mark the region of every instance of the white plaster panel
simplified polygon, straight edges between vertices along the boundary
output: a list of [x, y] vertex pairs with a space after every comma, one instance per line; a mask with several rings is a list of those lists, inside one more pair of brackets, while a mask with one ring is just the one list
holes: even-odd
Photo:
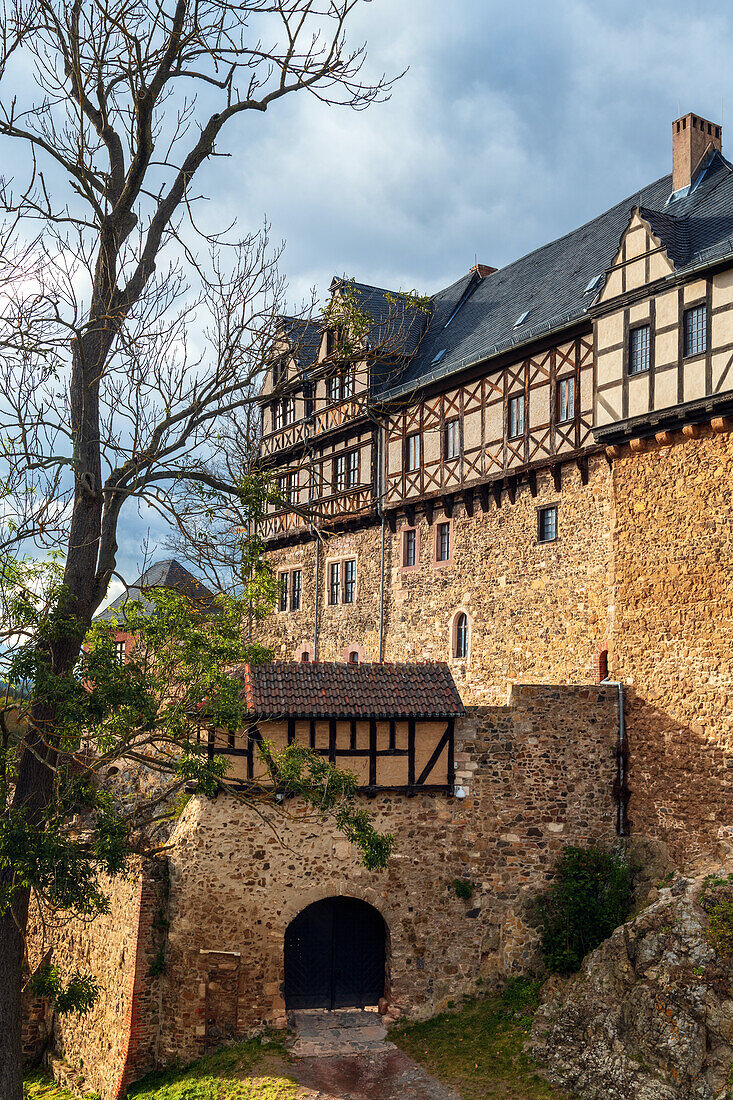
[[463, 424], [464, 438], [464, 448], [469, 449], [480, 446], [481, 440], [481, 414], [478, 410], [464, 416]]
[[645, 227], [640, 225], [629, 229], [625, 237], [626, 258], [629, 259], [643, 255], [649, 249], [648, 240], [648, 235]]
[[439, 430], [434, 429], [423, 432], [423, 453], [425, 461], [433, 461], [440, 458], [440, 449], [441, 439]]
[[629, 314], [629, 319], [631, 324], [635, 324], [642, 321], [647, 322], [650, 318], [650, 304], [648, 300], [642, 302], [636, 303], [630, 307]]
[[596, 405], [595, 421], [599, 426], [620, 420], [622, 415], [622, 386], [621, 384], [597, 394]]
[[597, 367], [597, 379], [598, 385], [604, 385], [622, 377], [623, 367], [623, 350], [619, 348], [614, 351], [603, 354], [598, 356]]
[[729, 344], [733, 342], [733, 310], [712, 316], [711, 335], [712, 345], [713, 349]]
[[727, 351], [712, 355], [712, 393], [725, 392], [733, 390], [733, 352]]
[[596, 323], [597, 345], [599, 351], [606, 347], [615, 345], [623, 341], [624, 322], [622, 313], [616, 313], [598, 319]]
[[677, 378], [678, 374], [677, 367], [655, 372], [655, 408], [661, 409], [673, 406], [677, 404]]
[[733, 268], [718, 273], [713, 277], [712, 300], [713, 309], [728, 304], [733, 303]]
[[704, 298], [706, 293], [706, 284], [704, 280], [696, 280], [685, 285], [684, 290], [684, 300], [685, 304]]
[[653, 281], [663, 278], [672, 272], [673, 268], [665, 253], [657, 252], [649, 256], [649, 281]]
[[655, 362], [658, 368], [678, 362], [678, 333], [676, 329], [655, 336]]
[[687, 361], [684, 367], [684, 401], [687, 402], [705, 397], [705, 363], [704, 358], [693, 362]]
[[628, 390], [629, 398], [628, 413], [629, 417], [633, 417], [645, 414], [649, 411], [649, 382], [648, 375], [645, 371], [641, 376], [630, 378]]
[[645, 269], [645, 263], [644, 259], [640, 259], [628, 264], [626, 268], [626, 289], [629, 290], [642, 286], [646, 282]]
[[620, 270], [614, 270], [609, 273], [601, 298], [602, 302], [608, 300], [620, 295], [623, 291], [623, 284]]
[[485, 438], [489, 440], [501, 438], [503, 435], [503, 402], [495, 402], [485, 407]]
[[676, 290], [657, 296], [655, 300], [656, 314], [656, 328], [664, 328], [670, 325], [677, 324], [678, 320], [678, 295]]
[[550, 415], [550, 389], [549, 385], [545, 385], [531, 391], [529, 405], [529, 422], [532, 427], [549, 423]]

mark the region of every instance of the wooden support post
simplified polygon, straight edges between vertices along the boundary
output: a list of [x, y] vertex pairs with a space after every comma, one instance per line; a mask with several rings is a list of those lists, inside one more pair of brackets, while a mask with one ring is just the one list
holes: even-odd
[[589, 473], [588, 460], [586, 456], [578, 456], [577, 463], [580, 474], [581, 482], [582, 486], [588, 484]]
[[451, 493], [445, 495], [442, 499], [443, 508], [445, 516], [449, 519], [452, 518], [454, 506], [454, 495]]
[[532, 497], [536, 497], [537, 493], [537, 476], [536, 471], [532, 470], [527, 473], [527, 480], [530, 490]]
[[394, 719], [390, 719], [389, 724], [389, 746], [388, 746], [391, 751], [394, 751], [396, 747], [396, 723]]
[[350, 723], [350, 749], [354, 751], [357, 747], [357, 724], [355, 719], [352, 719]]
[[469, 517], [472, 517], [474, 513], [474, 494], [473, 489], [466, 489], [464, 492], [464, 504], [466, 512]]
[[554, 488], [556, 492], [560, 492], [562, 483], [562, 467], [560, 463], [556, 463], [551, 469]]
[[454, 719], [450, 719], [448, 727], [448, 749], [447, 772], [448, 770], [447, 781], [451, 792], [453, 791], [455, 782], [455, 766], [454, 762], [455, 754], [455, 724]]
[[432, 525], [434, 516], [434, 500], [429, 500], [424, 503], [424, 510], [426, 518], [428, 525]]
[[479, 500], [482, 511], [486, 514], [489, 510], [489, 486], [485, 484], [480, 486], [478, 491], [479, 495]]
[[310, 722], [309, 733], [310, 747], [315, 750], [316, 744], [316, 726], [315, 719], [311, 719]]
[[491, 482], [491, 491], [497, 508], [501, 508], [502, 494], [502, 484], [498, 481]]
[[405, 513], [409, 526], [415, 526], [416, 514], [414, 505], [410, 504], [405, 506]]
[[510, 503], [514, 505], [516, 498], [516, 486], [517, 488], [516, 478], [510, 477], [505, 479], [505, 486]]
[[397, 523], [397, 513], [395, 509], [386, 513], [386, 517], [388, 526], [392, 534], [396, 533]]
[[408, 796], [414, 795], [415, 775], [415, 719], [410, 718], [408, 722]]
[[329, 724], [329, 760], [332, 764], [335, 763], [336, 757], [337, 722], [336, 719], [330, 719]]
[[375, 719], [370, 719], [369, 730], [369, 786], [373, 788], [377, 786], [377, 725]]
[[682, 432], [685, 437], [691, 439], [698, 439], [702, 434], [702, 425], [698, 424], [685, 424], [682, 428]]

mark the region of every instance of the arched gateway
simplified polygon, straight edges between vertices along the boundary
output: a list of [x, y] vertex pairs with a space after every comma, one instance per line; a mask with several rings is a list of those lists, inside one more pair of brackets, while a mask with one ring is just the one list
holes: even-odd
[[291, 1009], [363, 1007], [376, 1004], [385, 993], [386, 926], [379, 912], [368, 904], [355, 898], [337, 896], [313, 903], [301, 912], [287, 928], [284, 947], [286, 1008]]

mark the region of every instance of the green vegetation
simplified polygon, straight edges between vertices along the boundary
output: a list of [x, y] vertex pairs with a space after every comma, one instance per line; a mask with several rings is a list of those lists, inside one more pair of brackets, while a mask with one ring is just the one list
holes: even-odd
[[[78, 1100], [69, 1091], [56, 1085], [41, 1075], [35, 1074], [24, 1081], [24, 1100]], [[86, 1100], [93, 1100], [90, 1096]]]
[[473, 895], [475, 887], [473, 882], [467, 879], [457, 879], [453, 881], [453, 885], [457, 898], [464, 900], [470, 900]]
[[558, 861], [553, 882], [537, 903], [537, 912], [542, 933], [542, 952], [546, 966], [552, 973], [569, 974], [578, 970], [585, 955], [596, 947], [629, 917], [632, 901], [632, 870], [621, 853], [592, 847], [584, 848], [567, 846]]
[[281, 1038], [274, 1034], [221, 1048], [189, 1066], [178, 1069], [151, 1073], [132, 1087], [128, 1094], [129, 1100], [246, 1100], [296, 1100], [300, 1088], [287, 1071], [287, 1055]]
[[534, 1063], [522, 1050], [529, 1033], [533, 1013], [537, 1006], [540, 981], [520, 980], [510, 983], [502, 995], [472, 999], [456, 1012], [442, 1014], [428, 1021], [409, 1025], [398, 1025], [391, 1030], [389, 1038], [433, 1074], [459, 1091], [464, 1100], [543, 1100], [561, 1095], [541, 1077]]
[[711, 875], [705, 878], [700, 898], [700, 904], [708, 915], [709, 921], [707, 940], [719, 955], [726, 958], [733, 955], [733, 874], [726, 877]]

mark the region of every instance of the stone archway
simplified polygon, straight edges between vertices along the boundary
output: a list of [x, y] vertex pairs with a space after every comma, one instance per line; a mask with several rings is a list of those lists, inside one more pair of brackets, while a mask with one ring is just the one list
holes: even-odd
[[337, 896], [325, 898], [308, 906], [297, 915], [286, 930], [284, 943], [285, 999], [287, 1009], [307, 1009], [362, 1008], [377, 1004], [385, 993], [387, 953], [387, 929], [381, 914], [369, 904], [354, 897]]

